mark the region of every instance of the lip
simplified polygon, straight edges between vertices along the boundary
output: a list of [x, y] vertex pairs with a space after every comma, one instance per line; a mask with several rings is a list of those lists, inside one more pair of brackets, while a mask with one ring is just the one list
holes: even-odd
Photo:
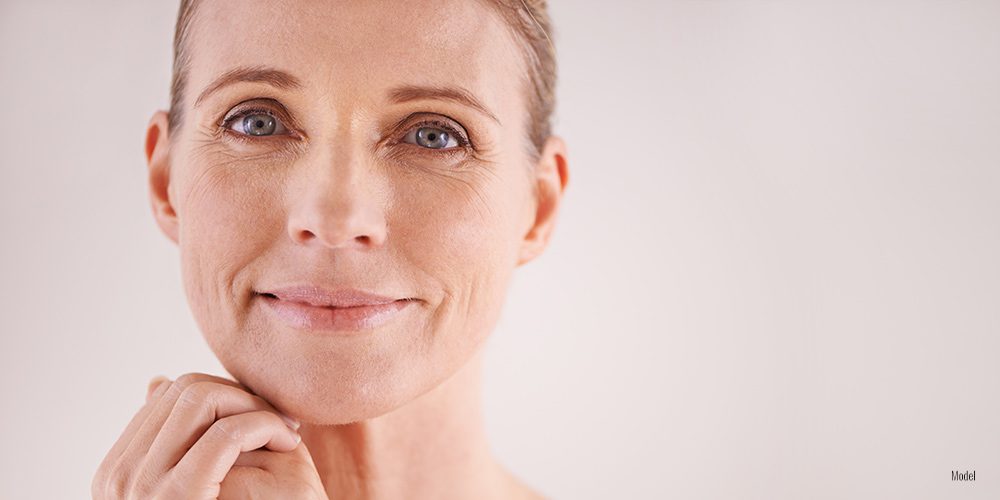
[[318, 286], [306, 285], [256, 291], [256, 296], [261, 299], [276, 316], [292, 328], [311, 331], [349, 333], [372, 329], [389, 321], [415, 300], [411, 298], [393, 298], [353, 289], [343, 289], [329, 290]]

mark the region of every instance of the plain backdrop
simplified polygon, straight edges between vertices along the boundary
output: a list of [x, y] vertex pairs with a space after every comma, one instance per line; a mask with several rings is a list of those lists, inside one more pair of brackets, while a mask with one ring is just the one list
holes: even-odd
[[[493, 447], [506, 465], [540, 491], [559, 499], [1000, 499], [1000, 2], [993, 0], [804, 0], [552, 1], [560, 68], [556, 130], [569, 143], [571, 179], [555, 238], [547, 253], [518, 272], [501, 320], [488, 345], [485, 408]], [[224, 374], [196, 328], [181, 289], [178, 251], [158, 230], [150, 213], [142, 148], [145, 124], [154, 109], [167, 107], [175, 1], [5, 1], [0, 4], [0, 279], [0, 390], [2, 394], [0, 498], [87, 498], [96, 467], [143, 400], [149, 377], [197, 371]], [[951, 470], [976, 470], [976, 482], [951, 482]]]

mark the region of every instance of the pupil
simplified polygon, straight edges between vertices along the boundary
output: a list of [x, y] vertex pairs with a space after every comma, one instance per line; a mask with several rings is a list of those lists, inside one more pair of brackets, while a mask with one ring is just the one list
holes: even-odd
[[262, 120], [258, 120], [256, 123], [257, 128], [258, 127], [262, 127], [264, 126], [264, 122]]
[[434, 141], [436, 138], [436, 134], [432, 133], [431, 132], [428, 136], [428, 138], [430, 141]]

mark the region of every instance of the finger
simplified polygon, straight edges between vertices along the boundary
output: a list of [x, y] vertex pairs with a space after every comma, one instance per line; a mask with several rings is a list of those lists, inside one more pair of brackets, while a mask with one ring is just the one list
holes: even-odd
[[304, 442], [300, 442], [296, 448], [289, 452], [277, 452], [265, 449], [254, 450], [240, 453], [232, 467], [251, 467], [276, 472], [283, 468], [290, 466], [306, 466], [312, 469], [316, 468]]
[[119, 459], [121, 474], [127, 476], [122, 479], [130, 484], [134, 476], [134, 471], [141, 463], [164, 423], [169, 416], [177, 399], [186, 387], [196, 382], [203, 381], [212, 381], [233, 386], [240, 386], [234, 382], [223, 378], [199, 373], [190, 373], [180, 376], [176, 381], [162, 384], [157, 390], [164, 392], [158, 398], [151, 402], [152, 407], [148, 415], [120, 455]]
[[269, 491], [281, 491], [284, 498], [327, 498], [327, 494], [304, 441], [290, 452], [278, 452], [262, 449], [241, 453], [221, 484], [218, 500], [251, 498], [260, 494], [263, 485], [270, 485]]
[[129, 443], [145, 420], [152, 412], [154, 407], [151, 403], [155, 401], [166, 392], [168, 379], [165, 379], [156, 385], [152, 392], [148, 392], [146, 402], [134, 416], [120, 436], [111, 450], [109, 454], [117, 457], [120, 453]]
[[147, 389], [146, 403], [149, 403], [153, 395], [158, 387], [162, 384], [169, 381], [168, 377], [162, 376], [157, 376], [152, 379], [149, 383]]
[[94, 478], [94, 484], [100, 483], [102, 484], [110, 479], [112, 464], [118, 463], [120, 456], [133, 439], [138, 432], [141, 426], [146, 420], [154, 409], [154, 402], [165, 393], [168, 384], [164, 383], [160, 383], [154, 390], [151, 396], [147, 398], [147, 403], [142, 406], [133, 417], [106, 455], [98, 469], [98, 471]]
[[281, 452], [293, 450], [301, 440], [297, 432], [292, 431], [278, 415], [270, 411], [256, 411], [231, 416], [215, 421], [183, 457], [169, 475], [171, 481], [184, 485], [192, 491], [215, 491], [233, 466], [240, 453], [255, 450], [262, 447]]
[[273, 471], [275, 465], [278, 461], [277, 459], [286, 454], [265, 449], [259, 449], [240, 453], [233, 465], [233, 468], [238, 467], [247, 467]]
[[[204, 381], [191, 384], [179, 396], [172, 411], [152, 444], [141, 465], [143, 471], [141, 476], [145, 478], [160, 478], [173, 468], [198, 440], [217, 420], [238, 414], [259, 411], [269, 411], [282, 416], [274, 407], [264, 400], [243, 390], [227, 385]], [[290, 427], [292, 422], [286, 422]]]
[[275, 481], [274, 473], [259, 468], [239, 466], [234, 465], [229, 471], [224, 479], [218, 486], [218, 495], [216, 500], [245, 500], [253, 498], [266, 498], [264, 491], [270, 492], [281, 491], [283, 498], [311, 498], [291, 493], [290, 488], [279, 489]]

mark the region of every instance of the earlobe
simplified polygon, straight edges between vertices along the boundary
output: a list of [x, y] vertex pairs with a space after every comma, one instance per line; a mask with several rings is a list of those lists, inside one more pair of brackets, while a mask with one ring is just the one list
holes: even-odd
[[169, 152], [170, 148], [169, 125], [167, 113], [161, 110], [154, 113], [147, 128], [145, 147], [149, 178], [149, 191], [152, 210], [157, 223], [166, 236], [176, 243], [178, 242], [178, 218], [170, 194], [170, 163]]
[[521, 265], [532, 260], [542, 253], [547, 246], [554, 228], [558, 212], [569, 178], [566, 148], [564, 141], [556, 136], [550, 136], [546, 141], [534, 172], [534, 181], [536, 201], [532, 224], [524, 236], [517, 265]]

